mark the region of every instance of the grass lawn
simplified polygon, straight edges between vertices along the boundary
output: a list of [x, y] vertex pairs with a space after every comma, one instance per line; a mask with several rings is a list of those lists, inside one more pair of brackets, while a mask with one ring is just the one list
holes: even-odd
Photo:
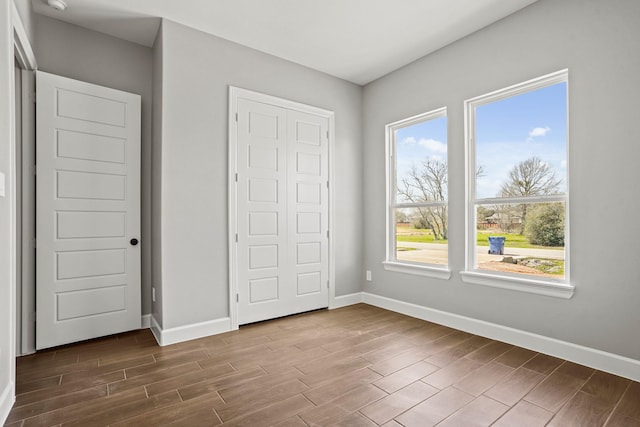
[[488, 236], [505, 236], [505, 246], [513, 248], [544, 248], [543, 246], [531, 245], [528, 240], [524, 235], [513, 233], [501, 233], [481, 231], [477, 231], [477, 246], [489, 246]]
[[[505, 243], [505, 247], [516, 248], [537, 248], [560, 249], [530, 244], [527, 238], [523, 235], [512, 233], [500, 233], [477, 230], [477, 246], [489, 246], [488, 236], [503, 236], [506, 238]], [[435, 240], [431, 230], [416, 229], [409, 225], [401, 224], [397, 226], [397, 241], [402, 242], [433, 243], [447, 243], [447, 240]]]
[[519, 264], [528, 266], [544, 273], [562, 276], [564, 276], [564, 268], [565, 264], [563, 260], [540, 258], [533, 258], [529, 257], [521, 260]]

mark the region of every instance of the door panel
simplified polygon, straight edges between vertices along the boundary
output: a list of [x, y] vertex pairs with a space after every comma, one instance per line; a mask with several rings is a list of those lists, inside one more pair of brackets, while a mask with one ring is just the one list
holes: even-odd
[[269, 319], [328, 306], [328, 189], [328, 155], [328, 118], [299, 112], [278, 106], [238, 97], [237, 142], [237, 249], [238, 321], [242, 324]]
[[288, 158], [290, 166], [288, 170], [288, 211], [296, 220], [289, 223], [288, 243], [292, 272], [296, 285], [293, 305], [301, 311], [327, 306], [328, 302], [328, 195], [328, 118], [293, 110], [288, 110]]
[[237, 194], [239, 207], [238, 214], [238, 271], [239, 311], [241, 323], [248, 323], [280, 316], [282, 311], [282, 297], [287, 293], [280, 288], [286, 285], [286, 209], [286, 198], [280, 197], [286, 193], [286, 109], [242, 99], [238, 102], [238, 177]]
[[44, 73], [39, 71], [36, 75], [37, 93], [37, 155], [36, 200], [37, 204], [36, 295], [37, 306], [36, 347], [40, 349], [140, 328], [140, 246], [132, 246], [129, 240], [140, 235], [140, 96]]

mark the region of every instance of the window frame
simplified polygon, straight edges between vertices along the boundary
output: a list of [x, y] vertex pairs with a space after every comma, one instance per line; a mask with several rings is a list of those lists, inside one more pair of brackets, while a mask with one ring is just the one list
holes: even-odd
[[[466, 249], [465, 264], [465, 271], [461, 272], [461, 279], [467, 283], [513, 290], [567, 299], [573, 296], [575, 288], [570, 282], [570, 253], [569, 176], [569, 75], [568, 68], [482, 95], [464, 101], [465, 144], [466, 158], [466, 211], [465, 218], [466, 224], [465, 245]], [[567, 121], [567, 136], [566, 147], [567, 155], [566, 182], [566, 192], [562, 194], [537, 196], [476, 198], [476, 146], [475, 142], [476, 122], [475, 112], [477, 107], [547, 87], [559, 83], [566, 83]], [[506, 202], [510, 204], [552, 202], [563, 202], [565, 207], [565, 275], [564, 279], [542, 278], [521, 274], [481, 270], [477, 268], [477, 221], [476, 214], [478, 205], [502, 204]]]
[[447, 188], [447, 200], [417, 203], [397, 203], [396, 199], [397, 193], [397, 155], [395, 135], [396, 130], [431, 120], [443, 117], [447, 119], [446, 125], [447, 129], [447, 144], [448, 146], [449, 123], [447, 113], [447, 106], [436, 109], [385, 125], [386, 185], [386, 258], [383, 265], [386, 270], [423, 276], [447, 279], [451, 277], [450, 265], [449, 242], [447, 242], [447, 264], [423, 263], [397, 260], [397, 248], [395, 214], [395, 209], [406, 208], [413, 208], [437, 206], [447, 206], [447, 217], [449, 213], [449, 193]]

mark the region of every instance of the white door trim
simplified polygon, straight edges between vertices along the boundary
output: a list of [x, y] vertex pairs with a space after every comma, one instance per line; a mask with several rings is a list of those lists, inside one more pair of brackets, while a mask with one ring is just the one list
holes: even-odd
[[[11, 20], [13, 31], [14, 54], [22, 71], [22, 85], [21, 89], [22, 103], [22, 129], [21, 133], [22, 161], [22, 230], [22, 283], [14, 283], [13, 296], [17, 295], [17, 286], [21, 286], [21, 318], [14, 327], [16, 335], [20, 334], [21, 348], [14, 348], [13, 356], [35, 352], [35, 252], [32, 240], [35, 236], [35, 209], [31, 200], [35, 201], [35, 177], [30, 173], [35, 162], [35, 71], [38, 66], [35, 55], [26, 31], [15, 4], [12, 2]], [[11, 209], [15, 212], [15, 191], [13, 191], [12, 205]], [[17, 309], [17, 301], [13, 300], [12, 309]], [[12, 246], [12, 251], [18, 250], [15, 242]], [[16, 217], [12, 222], [12, 230], [16, 225]], [[16, 177], [12, 176], [11, 181], [16, 183]], [[16, 254], [11, 262], [16, 263]], [[18, 170], [14, 165], [12, 173]], [[13, 150], [19, 148], [14, 145]], [[16, 105], [14, 100], [11, 105]]]
[[30, 43], [25, 29], [16, 7], [12, 1], [12, 20], [15, 55], [22, 69], [30, 71], [35, 71], [37, 68], [37, 64], [34, 52]]
[[[12, 3], [12, 19], [14, 50], [14, 54], [22, 71], [22, 86], [21, 90], [22, 102], [22, 130], [21, 134], [22, 162], [22, 188], [17, 190], [22, 192], [22, 262], [21, 283], [15, 283], [14, 295], [21, 294], [21, 300], [13, 303], [14, 307], [18, 310], [17, 304], [21, 304], [20, 311], [20, 319], [16, 319], [15, 331], [21, 346], [16, 348], [15, 355], [22, 355], [35, 352], [35, 250], [32, 245], [35, 237], [35, 178], [32, 173], [32, 168], [35, 163], [35, 74], [33, 73], [37, 68], [36, 58], [16, 6]], [[14, 182], [16, 177], [11, 177]]]
[[15, 302], [20, 305], [20, 319], [16, 319], [16, 333], [22, 346], [16, 348], [16, 355], [22, 355], [35, 352], [35, 250], [33, 246], [35, 235], [35, 178], [32, 173], [32, 169], [35, 164], [35, 76], [34, 72], [37, 68], [36, 58], [16, 6], [12, 2], [12, 16], [14, 55], [22, 71], [22, 86], [21, 90], [22, 102], [22, 130], [21, 134], [22, 162], [22, 188], [15, 191], [21, 191], [22, 201], [22, 262], [21, 283], [16, 283], [15, 295], [21, 294], [21, 300]]
[[[11, 360], [15, 359], [17, 351], [16, 344], [16, 290], [16, 249], [16, 236], [14, 232], [16, 225], [16, 211], [15, 182], [16, 176], [15, 153], [16, 147], [14, 125], [15, 121], [14, 76], [13, 57], [17, 58], [19, 64], [22, 69], [34, 70], [37, 66], [33, 52], [23, 24], [16, 7], [13, 2], [6, 6], [2, 6], [2, 11], [9, 10], [10, 16], [3, 15], [1, 26], [8, 25], [7, 31], [11, 31], [3, 41], [2, 51], [7, 53], [13, 51], [8, 72], [3, 74], [0, 78], [4, 87], [9, 87], [9, 99], [3, 100], [10, 108], [9, 127], [3, 133], [2, 138], [8, 137], [10, 164], [6, 184], [10, 187], [6, 189], [8, 195], [9, 225], [10, 234], [9, 239], [9, 271], [1, 274], [9, 279], [9, 302], [3, 302], [2, 308], [8, 307], [10, 323], [2, 326], [3, 331], [9, 333], [9, 342], [8, 355]], [[15, 363], [11, 363], [8, 381], [4, 388], [0, 388], [0, 423], [5, 421], [15, 400]]]
[[335, 113], [332, 111], [281, 98], [229, 85], [228, 141], [228, 237], [229, 259], [229, 316], [231, 320], [230, 325], [232, 330], [238, 329], [237, 293], [238, 295], [236, 238], [237, 230], [237, 188], [236, 184], [237, 162], [237, 106], [238, 98], [245, 98], [254, 101], [278, 106], [284, 108], [327, 117], [329, 122], [329, 189], [328, 193], [329, 207], [329, 297], [328, 306], [332, 309], [335, 305], [335, 281], [334, 220], [334, 173], [335, 129], [334, 125]]

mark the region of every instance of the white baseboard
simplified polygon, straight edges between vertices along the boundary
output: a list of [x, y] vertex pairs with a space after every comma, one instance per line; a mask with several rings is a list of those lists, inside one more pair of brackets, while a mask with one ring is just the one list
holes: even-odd
[[576, 363], [624, 377], [640, 382], [640, 361], [595, 349], [520, 330], [455, 314], [368, 293], [363, 292], [361, 300], [365, 303], [392, 311], [485, 337], [526, 348], [535, 351], [568, 360]]
[[156, 340], [160, 346], [164, 346], [177, 343], [200, 338], [226, 332], [231, 331], [231, 319], [228, 317], [205, 322], [167, 329], [162, 329], [159, 325], [155, 318], [151, 314], [150, 318], [151, 330]]
[[334, 309], [356, 304], [362, 302], [362, 292], [351, 294], [334, 297], [329, 306], [329, 309]]
[[[160, 346], [168, 345], [199, 338], [226, 332], [233, 330], [230, 317], [223, 318], [201, 323], [166, 329], [161, 328], [158, 322], [152, 314], [142, 315], [142, 328], [150, 328], [153, 335]], [[335, 297], [331, 302], [328, 309], [333, 309], [348, 306], [362, 302], [362, 293], [356, 293], [347, 295]]]
[[150, 322], [150, 328], [153, 335], [158, 345], [162, 345], [161, 342], [162, 330], [154, 316], [151, 313]]
[[15, 386], [13, 382], [9, 382], [5, 387], [0, 396], [0, 425], [4, 425], [4, 424], [8, 417], [13, 405], [15, 401]]
[[141, 315], [141, 329], [146, 329], [151, 328], [151, 319], [152, 315], [151, 314]]
[[[335, 297], [328, 308], [334, 309], [360, 303], [364, 303], [485, 337], [515, 345], [535, 351], [564, 359], [640, 382], [640, 361], [622, 356], [548, 337], [468, 317], [368, 293], [362, 292]], [[231, 318], [218, 319], [206, 322], [163, 330], [152, 315], [146, 315], [142, 318], [148, 318], [151, 330], [159, 345], [163, 346], [226, 332], [231, 331]]]

